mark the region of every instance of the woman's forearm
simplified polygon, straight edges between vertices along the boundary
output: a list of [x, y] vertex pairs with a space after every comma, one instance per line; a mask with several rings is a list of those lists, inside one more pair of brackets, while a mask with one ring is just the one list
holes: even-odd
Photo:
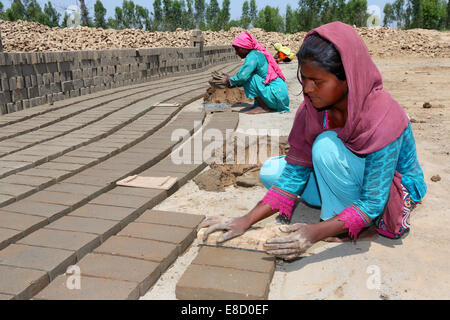
[[248, 227], [249, 227], [261, 220], [262, 220], [272, 215], [277, 212], [278, 212], [278, 209], [273, 210], [269, 204], [262, 204], [258, 203], [251, 211], [244, 216], [243, 217], [248, 225]]
[[315, 224], [311, 225], [311, 239], [313, 243], [317, 242], [324, 239], [344, 233], [348, 232], [348, 228], [344, 228], [345, 222], [338, 220], [340, 218], [336, 216], [331, 219]]

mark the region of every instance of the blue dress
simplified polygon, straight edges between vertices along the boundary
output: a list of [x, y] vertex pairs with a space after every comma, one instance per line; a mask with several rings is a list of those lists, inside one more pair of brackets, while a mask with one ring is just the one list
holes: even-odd
[[409, 193], [412, 201], [417, 202], [424, 197], [427, 187], [425, 183], [423, 173], [417, 158], [416, 147], [411, 125], [409, 124], [401, 136], [379, 151], [363, 156], [359, 156], [351, 152], [337, 136], [335, 131], [324, 131], [316, 139], [313, 146], [313, 168], [290, 164], [282, 157], [271, 158], [267, 160], [260, 172], [260, 179], [269, 190], [272, 185], [294, 195], [300, 195], [309, 204], [321, 207], [321, 220], [327, 220], [335, 216], [352, 204], [356, 206], [367, 216], [372, 220], [377, 219], [382, 213], [388, 201], [390, 188], [395, 170], [402, 174], [401, 183]]
[[[289, 97], [287, 87], [285, 81], [279, 77], [271, 81], [266, 86], [265, 81], [269, 66], [266, 58], [263, 53], [257, 50], [252, 50], [245, 59], [244, 65], [239, 69], [237, 74], [229, 79], [233, 87], [243, 87], [247, 97], [250, 98], [260, 97], [268, 107], [281, 113], [289, 112]], [[257, 105], [256, 99], [254, 104]]]

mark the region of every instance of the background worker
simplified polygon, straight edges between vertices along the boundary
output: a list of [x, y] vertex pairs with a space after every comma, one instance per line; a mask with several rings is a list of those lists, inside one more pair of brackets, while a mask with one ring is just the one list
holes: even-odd
[[281, 43], [276, 43], [275, 42], [274, 47], [277, 51], [277, 52], [274, 57], [277, 63], [283, 62], [288, 63], [292, 61], [294, 59], [295, 55], [291, 50], [289, 47], [284, 46], [283, 47]]
[[245, 59], [244, 64], [238, 71], [236, 75], [231, 77], [225, 74], [223, 75], [222, 82], [227, 84], [230, 87], [243, 87], [247, 97], [256, 99], [252, 109], [245, 113], [252, 114], [256, 114], [277, 111], [281, 113], [289, 112], [289, 96], [284, 75], [270, 52], [262, 45], [249, 33], [246, 32], [236, 37], [232, 44], [236, 53], [240, 58]]

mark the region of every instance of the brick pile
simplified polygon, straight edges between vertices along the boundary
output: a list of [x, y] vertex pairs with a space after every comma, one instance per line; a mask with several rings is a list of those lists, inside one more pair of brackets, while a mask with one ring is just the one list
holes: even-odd
[[[178, 29], [174, 32], [153, 32], [136, 29], [128, 29], [120, 30], [82, 27], [76, 28], [51, 28], [37, 23], [21, 21], [12, 22], [0, 20], [0, 27], [2, 34], [4, 50], [8, 52], [33, 52], [54, 51], [97, 50], [156, 47], [186, 47], [190, 45], [191, 30]], [[426, 57], [450, 57], [450, 42], [445, 32], [421, 29], [403, 30], [381, 27], [377, 28], [357, 28], [358, 33], [363, 37], [372, 55], [377, 56], [400, 56], [404, 55]], [[254, 28], [249, 30], [267, 49], [274, 51], [273, 44], [279, 42], [297, 52], [306, 33], [285, 34], [273, 32], [266, 32], [258, 28]], [[227, 31], [214, 32], [210, 31], [203, 32], [204, 46], [231, 44], [235, 37], [246, 30], [234, 27]]]

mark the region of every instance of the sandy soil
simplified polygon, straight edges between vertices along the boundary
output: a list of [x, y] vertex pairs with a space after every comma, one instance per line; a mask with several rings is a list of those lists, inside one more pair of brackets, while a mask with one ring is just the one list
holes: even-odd
[[[450, 91], [448, 80], [450, 76], [450, 59], [434, 59], [399, 57], [375, 60], [383, 76], [385, 89], [403, 106], [411, 119], [416, 140], [419, 160], [423, 169], [428, 188], [427, 194], [422, 202], [413, 212], [411, 220], [412, 228], [408, 235], [400, 240], [392, 240], [380, 237], [372, 241], [360, 241], [356, 243], [322, 243], [313, 250], [312, 255], [290, 263], [278, 263], [270, 288], [269, 299], [450, 299], [450, 236], [447, 230], [450, 223], [450, 199], [447, 194], [450, 187], [450, 170], [448, 165], [450, 158]], [[154, 209], [202, 214], [207, 216], [220, 214], [229, 217], [239, 216], [248, 212], [264, 195], [266, 191], [263, 187], [244, 188], [231, 186], [224, 192], [207, 192], [201, 190], [192, 180]], [[261, 128], [267, 123], [284, 133], [289, 132], [295, 112], [302, 99], [298, 94], [300, 88], [295, 76], [297, 65], [293, 63], [288, 65], [282, 65], [287, 81], [291, 99], [291, 113], [286, 114], [240, 115], [239, 131], [252, 127]], [[196, 255], [199, 248], [196, 240], [161, 277], [142, 299], [175, 299], [175, 285]], [[315, 223], [319, 218], [319, 210], [305, 207], [301, 214], [293, 222]], [[186, 109], [201, 109], [201, 101], [196, 101]], [[274, 223], [274, 217], [270, 217], [259, 224]], [[440, 175], [440, 181], [434, 182], [430, 178]], [[432, 108], [422, 107], [427, 101]]]

